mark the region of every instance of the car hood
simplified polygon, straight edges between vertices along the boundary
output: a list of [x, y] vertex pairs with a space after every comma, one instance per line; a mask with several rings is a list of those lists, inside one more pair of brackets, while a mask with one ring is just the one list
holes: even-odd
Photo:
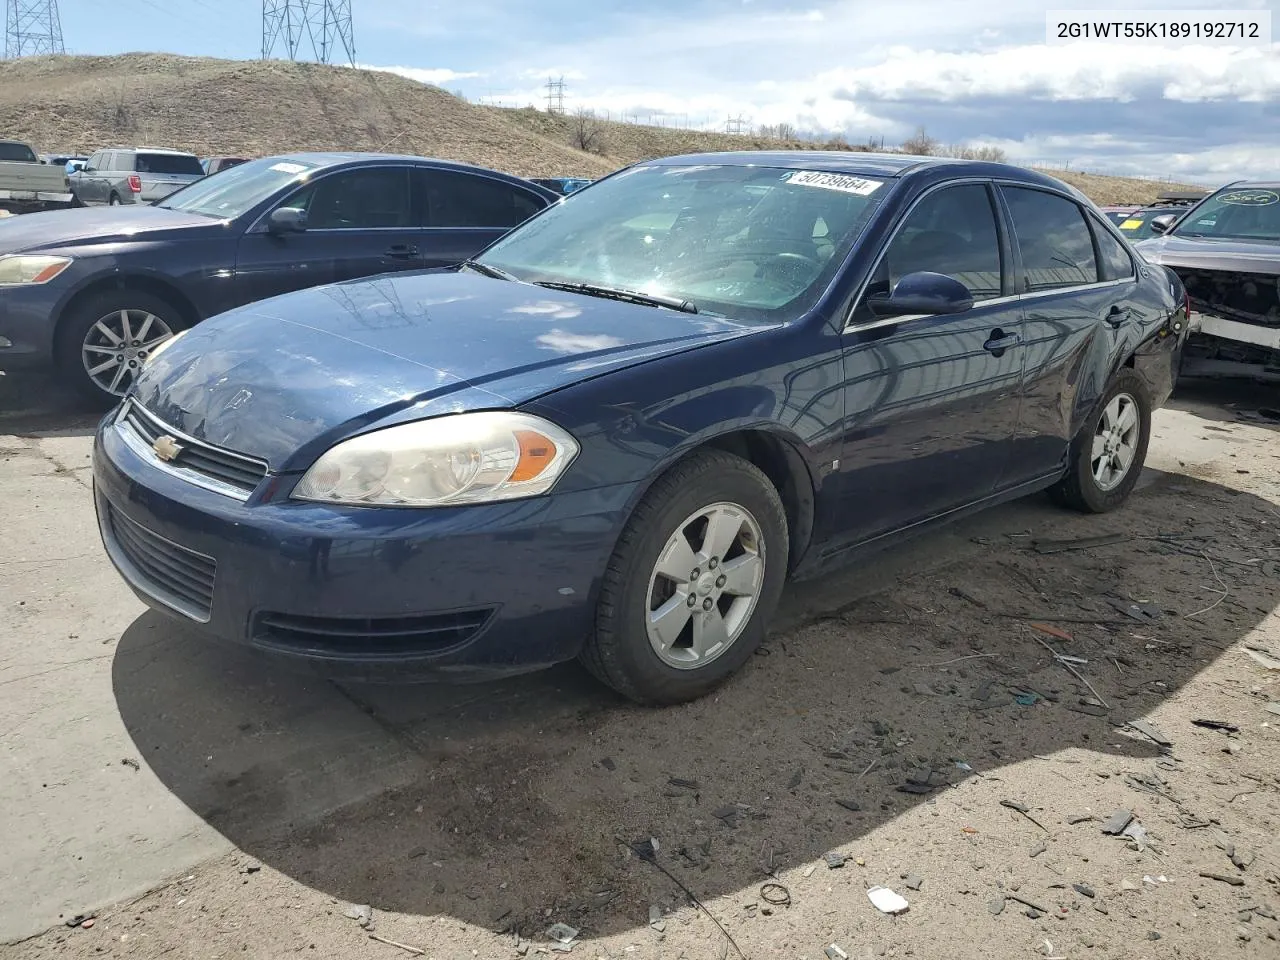
[[169, 239], [189, 235], [192, 230], [225, 230], [225, 222], [204, 216], [147, 205], [123, 205], [119, 206], [61, 210], [32, 213], [0, 220], [0, 254], [64, 248], [68, 246], [108, 244], [134, 240], [142, 233], [149, 240]]
[[336, 440], [367, 427], [469, 410], [512, 407], [571, 384], [667, 354], [760, 331], [766, 327], [568, 293], [466, 273], [442, 272], [393, 275], [309, 289], [230, 311], [194, 327], [147, 366], [134, 387], [136, 400], [177, 431], [264, 460], [280, 472], [304, 468]]
[[1237, 240], [1185, 237], [1176, 234], [1141, 241], [1134, 246], [1147, 261], [1165, 266], [1257, 274], [1280, 275], [1280, 241], [1256, 240]]

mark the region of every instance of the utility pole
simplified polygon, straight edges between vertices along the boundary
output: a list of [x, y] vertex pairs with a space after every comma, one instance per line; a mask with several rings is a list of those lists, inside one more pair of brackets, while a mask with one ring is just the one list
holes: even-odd
[[560, 114], [564, 114], [565, 80], [561, 77], [557, 79], [548, 78], [546, 85], [547, 93], [546, 97], [547, 103], [547, 112]]
[[57, 0], [7, 0], [6, 13], [5, 58], [10, 59], [36, 55], [61, 55], [65, 53]]
[[739, 135], [743, 134], [747, 131], [746, 120], [740, 115], [736, 117], [727, 118], [725, 128], [726, 133], [730, 134]]
[[279, 44], [288, 60], [298, 60], [304, 39], [309, 42], [314, 60], [323, 63], [331, 63], [336, 50], [341, 49], [351, 67], [356, 64], [351, 0], [262, 0], [262, 59], [269, 59]]

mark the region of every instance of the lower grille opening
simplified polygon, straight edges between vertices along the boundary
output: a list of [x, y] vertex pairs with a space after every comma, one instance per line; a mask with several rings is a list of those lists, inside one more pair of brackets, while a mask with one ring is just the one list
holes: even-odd
[[106, 531], [112, 543], [132, 568], [132, 574], [138, 585], [170, 606], [201, 622], [207, 621], [210, 617], [216, 570], [215, 561], [161, 537], [119, 513], [114, 507], [106, 505]]
[[305, 616], [268, 612], [260, 613], [254, 622], [253, 641], [257, 645], [300, 653], [373, 658], [441, 652], [465, 643], [480, 632], [495, 612], [492, 608], [438, 614], [388, 618], [338, 618]]

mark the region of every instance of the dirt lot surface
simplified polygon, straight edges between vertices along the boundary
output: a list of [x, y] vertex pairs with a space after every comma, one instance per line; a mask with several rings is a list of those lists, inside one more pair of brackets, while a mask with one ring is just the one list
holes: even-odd
[[[106, 56], [33, 57], [0, 62], [0, 128], [6, 136], [29, 140], [39, 151], [90, 151], [109, 146], [143, 143], [189, 150], [198, 154], [259, 156], [303, 150], [393, 151], [463, 161], [527, 176], [600, 176], [625, 164], [654, 157], [706, 151], [820, 148], [820, 143], [601, 121], [592, 123], [596, 143], [592, 152], [583, 152], [574, 117], [533, 109], [509, 109], [474, 105], [443, 90], [389, 73], [286, 61], [234, 61], [153, 53]], [[1180, 189], [1177, 184], [1049, 170], [1101, 204], [1150, 202], [1161, 190]]]
[[[0, 500], [11, 532], [0, 549], [0, 841], [10, 865], [0, 901], [1, 957], [130, 957], [501, 958], [561, 954], [548, 929], [560, 922], [577, 930], [569, 956], [701, 960], [841, 957], [1269, 958], [1280, 954], [1280, 434], [1250, 411], [1277, 403], [1274, 394], [1192, 388], [1158, 415], [1147, 476], [1127, 508], [1102, 518], [1063, 513], [1037, 497], [991, 511], [899, 547], [851, 571], [792, 588], [763, 654], [716, 696], [675, 710], [624, 706], [572, 667], [497, 685], [400, 689], [334, 686], [210, 644], [127, 598], [99, 550], [86, 488], [87, 417], [44, 393], [0, 382], [12, 414], [0, 419]], [[879, 884], [910, 902], [898, 916], [878, 912], [867, 892]]]

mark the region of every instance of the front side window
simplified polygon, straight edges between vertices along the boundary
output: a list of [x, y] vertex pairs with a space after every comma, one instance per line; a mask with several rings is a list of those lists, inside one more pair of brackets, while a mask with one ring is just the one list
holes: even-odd
[[1061, 196], [1040, 190], [1016, 187], [1003, 187], [1003, 193], [1008, 203], [1024, 269], [1025, 292], [1036, 292], [1094, 283], [1099, 279], [1091, 233], [1079, 205]]
[[974, 183], [941, 188], [923, 197], [911, 210], [889, 244], [865, 292], [867, 296], [888, 295], [903, 276], [921, 271], [945, 274], [964, 284], [977, 302], [1002, 296], [1002, 259], [995, 213], [987, 186]]
[[545, 206], [530, 193], [490, 177], [440, 169], [430, 169], [420, 173], [426, 196], [428, 225], [434, 227], [460, 227], [511, 228], [528, 219]]
[[890, 188], [883, 179], [827, 172], [731, 164], [671, 165], [638, 165], [597, 183], [513, 231], [478, 258], [481, 263], [506, 271], [520, 280], [583, 283], [690, 301], [701, 312], [771, 322], [795, 318], [817, 301], [860, 236], [870, 214]]
[[1168, 235], [1209, 238], [1280, 241], [1280, 189], [1238, 186], [1225, 188], [1204, 201], [1179, 221]]
[[1095, 221], [1093, 225], [1100, 257], [1100, 279], [1105, 281], [1129, 278], [1135, 274], [1132, 260], [1124, 245], [1099, 223]]
[[35, 154], [26, 144], [9, 141], [0, 141], [0, 162], [12, 162], [35, 163], [39, 162]]
[[[308, 229], [355, 229], [410, 228], [414, 220], [410, 196], [410, 170], [406, 166], [359, 169], [332, 174], [306, 186], [285, 201], [284, 206], [306, 210]], [[237, 167], [227, 172], [230, 176]]]

